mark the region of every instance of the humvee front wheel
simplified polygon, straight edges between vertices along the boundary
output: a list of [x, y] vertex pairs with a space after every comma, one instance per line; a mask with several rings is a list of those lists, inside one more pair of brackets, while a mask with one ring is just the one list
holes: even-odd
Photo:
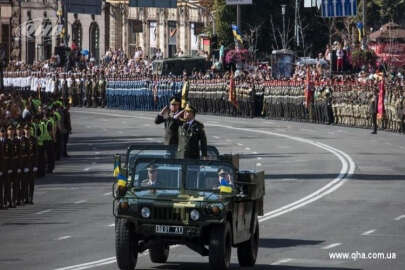
[[132, 270], [136, 267], [138, 251], [137, 248], [137, 242], [134, 235], [131, 230], [129, 222], [125, 219], [119, 218], [116, 221], [116, 239], [115, 243], [117, 264], [121, 270]]
[[225, 270], [229, 269], [232, 249], [232, 237], [231, 230], [229, 222], [212, 227], [210, 234], [209, 257], [209, 262], [211, 266], [214, 270]]
[[256, 224], [254, 234], [252, 235], [248, 241], [244, 242], [238, 246], [237, 251], [238, 260], [241, 267], [251, 267], [255, 265], [257, 257], [259, 244], [259, 224], [257, 220], [256, 219]]
[[159, 244], [149, 249], [149, 253], [151, 261], [154, 263], [166, 263], [169, 255], [169, 246], [165, 244]]

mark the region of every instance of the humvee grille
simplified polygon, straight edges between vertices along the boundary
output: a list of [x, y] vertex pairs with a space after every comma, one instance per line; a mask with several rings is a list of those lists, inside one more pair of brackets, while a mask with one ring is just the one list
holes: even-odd
[[185, 208], [181, 208], [163, 207], [154, 207], [153, 211], [152, 212], [152, 218], [155, 219], [162, 220], [181, 221], [185, 221]]

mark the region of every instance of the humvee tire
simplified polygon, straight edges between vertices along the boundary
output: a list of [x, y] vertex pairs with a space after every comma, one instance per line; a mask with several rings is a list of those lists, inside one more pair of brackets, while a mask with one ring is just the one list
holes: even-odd
[[118, 218], [116, 221], [116, 240], [115, 244], [117, 264], [121, 270], [132, 270], [136, 267], [138, 253], [137, 248], [137, 242], [132, 233], [130, 228], [129, 223], [126, 219]]
[[257, 257], [258, 252], [259, 240], [259, 224], [257, 220], [256, 221], [256, 225], [255, 232], [248, 241], [241, 243], [237, 248], [237, 253], [239, 264], [242, 267], [251, 267], [255, 265]]
[[210, 236], [209, 255], [209, 262], [212, 269], [217, 270], [225, 270], [229, 269], [232, 249], [232, 239], [231, 228], [229, 222], [224, 223], [226, 224], [216, 225], [211, 228]]
[[166, 263], [169, 255], [169, 246], [164, 244], [159, 244], [149, 249], [149, 253], [151, 261], [154, 263]]

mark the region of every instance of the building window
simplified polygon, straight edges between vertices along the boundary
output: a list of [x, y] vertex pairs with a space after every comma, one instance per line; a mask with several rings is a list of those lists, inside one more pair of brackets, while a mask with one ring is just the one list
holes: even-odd
[[35, 44], [36, 46], [35, 39], [35, 26], [33, 22], [32, 21], [27, 24], [26, 43], [26, 63], [29, 64], [33, 64], [35, 57], [35, 49], [36, 51]]
[[128, 19], [128, 37], [129, 51], [129, 55], [132, 56], [134, 55], [137, 48], [136, 43], [136, 34], [142, 32], [142, 26], [143, 28], [142, 21], [138, 20], [134, 20], [130, 19], [129, 21]]
[[97, 23], [96, 22], [92, 22], [89, 29], [90, 36], [89, 34], [90, 41], [89, 39], [90, 49], [90, 57], [94, 58], [97, 63], [98, 61], [100, 56], [99, 53], [99, 40], [100, 36], [99, 27]]
[[150, 35], [149, 40], [149, 45], [150, 49], [149, 54], [149, 59], [153, 59], [154, 58], [157, 51], [158, 42], [157, 37], [157, 30], [158, 32], [157, 26], [157, 22], [155, 21], [150, 21], [149, 24], [149, 31]]
[[52, 35], [51, 37], [52, 29], [52, 24], [49, 19], [46, 19], [42, 24], [42, 38], [43, 54], [43, 58], [46, 59], [50, 59], [52, 55]]
[[74, 42], [81, 50], [82, 46], [82, 26], [79, 20], [76, 20], [72, 25], [72, 42]]
[[175, 57], [177, 52], [177, 25], [176, 21], [168, 21], [168, 54], [169, 58]]
[[198, 36], [196, 33], [196, 23], [190, 23], [190, 47], [191, 55], [193, 56], [198, 55], [199, 46], [198, 45]]

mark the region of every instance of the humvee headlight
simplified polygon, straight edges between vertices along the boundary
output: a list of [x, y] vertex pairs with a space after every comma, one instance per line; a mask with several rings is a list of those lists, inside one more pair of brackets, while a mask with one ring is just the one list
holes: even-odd
[[215, 215], [216, 215], [220, 214], [224, 207], [221, 203], [216, 203], [218, 204], [211, 204], [209, 208], [210, 208], [211, 212]]
[[149, 218], [151, 214], [151, 212], [149, 208], [147, 207], [143, 207], [141, 210], [141, 214], [143, 218]]
[[191, 220], [195, 221], [199, 220], [200, 216], [200, 214], [198, 210], [194, 209], [190, 212], [190, 216]]

